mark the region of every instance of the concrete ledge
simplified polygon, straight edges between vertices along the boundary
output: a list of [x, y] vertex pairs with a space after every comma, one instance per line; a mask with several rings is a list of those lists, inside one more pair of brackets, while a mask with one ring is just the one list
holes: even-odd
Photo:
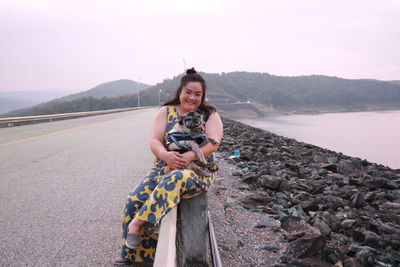
[[155, 258], [153, 267], [176, 267], [176, 246], [175, 242], [176, 238], [177, 212], [177, 208], [175, 207], [163, 217], [160, 229], [157, 245]]

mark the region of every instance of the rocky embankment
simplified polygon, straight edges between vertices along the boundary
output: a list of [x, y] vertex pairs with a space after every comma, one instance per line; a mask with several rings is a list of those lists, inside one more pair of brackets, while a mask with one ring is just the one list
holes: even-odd
[[[221, 154], [232, 167], [232, 174], [239, 183], [250, 189], [248, 196], [241, 198], [240, 207], [263, 215], [263, 223], [255, 225], [259, 229], [266, 231], [279, 228], [283, 236], [284, 245], [280, 245], [279, 263], [274, 262], [275, 266], [398, 266], [400, 262], [400, 169], [395, 170], [363, 160], [280, 136], [230, 120], [224, 119], [224, 139], [220, 147]], [[229, 158], [234, 150], [240, 150], [241, 157]]]

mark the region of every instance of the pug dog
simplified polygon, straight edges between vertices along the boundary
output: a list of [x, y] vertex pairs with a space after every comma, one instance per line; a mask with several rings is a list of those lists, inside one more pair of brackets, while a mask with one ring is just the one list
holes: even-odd
[[[215, 139], [209, 138], [205, 135], [204, 116], [204, 111], [200, 110], [195, 110], [188, 113], [178, 122], [174, 126], [168, 133], [165, 138], [166, 149], [170, 151], [177, 151], [181, 153], [189, 151], [194, 151], [196, 155], [199, 160], [195, 162], [191, 162], [188, 167], [200, 175], [205, 176], [209, 175], [210, 173], [203, 170], [199, 165], [205, 166], [206, 167], [208, 163], [203, 153], [200, 148], [210, 142], [214, 144], [219, 144]], [[166, 173], [170, 173], [170, 169], [167, 166]]]

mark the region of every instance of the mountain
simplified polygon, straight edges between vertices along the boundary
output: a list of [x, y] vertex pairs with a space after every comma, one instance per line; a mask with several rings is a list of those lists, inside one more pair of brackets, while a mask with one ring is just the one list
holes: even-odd
[[0, 114], [13, 110], [18, 109], [24, 108], [36, 105], [42, 102], [48, 101], [56, 98], [61, 97], [67, 94], [66, 92], [50, 91], [0, 91]]
[[[125, 79], [115, 81], [107, 82], [86, 91], [69, 95], [36, 105], [30, 108], [22, 108], [6, 113], [0, 115], [0, 117], [27, 116], [62, 113], [99, 110], [106, 109], [129, 107], [132, 106], [137, 105], [137, 90], [143, 91], [151, 85], [140, 83]], [[141, 98], [146, 98], [146, 92]], [[127, 105], [127, 99], [131, 99]]]
[[[207, 82], [207, 98], [210, 103], [224, 110], [230, 111], [237, 108], [254, 110], [254, 113], [258, 114], [257, 110], [274, 110], [280, 112], [323, 112], [376, 110], [385, 109], [400, 109], [400, 84], [391, 82], [367, 79], [346, 79], [320, 75], [300, 76], [292, 77], [271, 75], [267, 73], [233, 72], [229, 73], [215, 74], [201, 73]], [[153, 94], [157, 94], [158, 90], [162, 90], [163, 100], [168, 94], [172, 96], [179, 83], [180, 75], [148, 89], [153, 90]]]
[[36, 102], [18, 99], [12, 99], [4, 98], [0, 98], [0, 114], [3, 113], [13, 110], [27, 107], [32, 106], [39, 103]]
[[[267, 73], [231, 72], [232, 73], [213, 74], [201, 73], [207, 82], [207, 102], [218, 107], [223, 115], [240, 116], [247, 113], [255, 116], [259, 116], [266, 112], [274, 111], [290, 113], [317, 112], [360, 111], [390, 109], [400, 109], [400, 84], [392, 82], [364, 79], [357, 80], [318, 75], [292, 77], [271, 75]], [[17, 111], [6, 114], [6, 116], [38, 115], [45, 114], [97, 110], [137, 106], [137, 91], [130, 89], [134, 94], [115, 97], [106, 96], [99, 98], [94, 95], [84, 96], [88, 92], [92, 93], [98, 90], [111, 91], [119, 91], [117, 84], [134, 84], [121, 80], [99, 85], [91, 90], [78, 94], [76, 93], [71, 101], [66, 97], [38, 105], [32, 108]], [[140, 94], [140, 100], [141, 106], [152, 105], [158, 105], [160, 100], [164, 102], [168, 99], [172, 98], [179, 84], [181, 75], [179, 75], [143, 90]]]
[[[86, 91], [69, 95], [54, 99], [50, 101], [39, 104], [36, 102], [37, 105], [31, 108], [23, 108], [31, 105], [20, 106], [15, 108], [0, 112], [0, 117], [19, 116], [39, 115], [69, 112], [89, 111], [103, 109], [110, 109], [119, 105], [113, 101], [104, 99], [111, 99], [129, 95], [136, 94], [138, 89], [142, 91], [149, 87], [150, 85], [139, 83], [125, 79], [115, 81], [107, 82]], [[6, 113], [6, 112], [11, 110], [13, 111]]]
[[393, 80], [389, 82], [391, 82], [397, 84], [399, 84], [400, 86], [400, 80]]
[[0, 98], [19, 100], [26, 100], [39, 103], [47, 101], [67, 95], [69, 93], [62, 91], [49, 90], [45, 91], [30, 91], [26, 90], [24, 91], [0, 91]]
[[136, 94], [138, 90], [142, 91], [151, 86], [149, 85], [135, 82], [135, 81], [124, 79], [108, 82], [99, 85], [89, 90], [82, 92], [69, 95], [56, 100], [60, 102], [69, 101], [81, 98], [89, 97], [98, 98], [98, 99], [104, 97], [113, 98], [128, 95]]

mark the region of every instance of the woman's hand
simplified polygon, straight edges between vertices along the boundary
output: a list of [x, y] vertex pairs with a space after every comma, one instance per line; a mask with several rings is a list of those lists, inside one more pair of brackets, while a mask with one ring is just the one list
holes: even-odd
[[184, 158], [183, 154], [173, 151], [166, 151], [162, 157], [162, 158], [167, 164], [171, 169], [180, 169], [185, 167], [191, 162], [187, 163], [187, 159]]
[[182, 158], [185, 162], [184, 166], [183, 168], [187, 167], [191, 162], [197, 158], [197, 157], [194, 151], [189, 151], [187, 152], [186, 152], [182, 154], [181, 153], [182, 157]]

